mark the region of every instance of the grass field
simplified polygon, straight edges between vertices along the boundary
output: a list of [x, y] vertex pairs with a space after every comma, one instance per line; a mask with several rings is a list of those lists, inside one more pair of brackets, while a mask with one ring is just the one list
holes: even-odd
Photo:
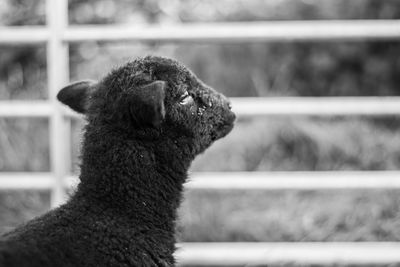
[[319, 192], [307, 191], [296, 191], [264, 192], [260, 191], [242, 192], [188, 192], [181, 211], [181, 219], [179, 229], [181, 241], [200, 241], [215, 242], [238, 241], [259, 242], [299, 241], [303, 242], [316, 241], [400, 241], [400, 191], [348, 191], [323, 191]]

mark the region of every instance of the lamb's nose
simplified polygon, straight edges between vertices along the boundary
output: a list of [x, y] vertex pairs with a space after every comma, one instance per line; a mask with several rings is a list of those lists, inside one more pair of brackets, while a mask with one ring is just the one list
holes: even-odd
[[230, 101], [228, 101], [227, 105], [230, 110], [232, 109], [232, 105]]

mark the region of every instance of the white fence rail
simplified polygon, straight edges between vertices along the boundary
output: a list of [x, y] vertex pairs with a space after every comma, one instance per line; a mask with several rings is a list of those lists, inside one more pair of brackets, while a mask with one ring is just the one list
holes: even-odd
[[372, 242], [357, 243], [333, 242], [311, 242], [309, 243], [182, 243], [176, 254], [178, 263], [187, 265], [206, 266], [210, 265], [233, 266], [253, 266], [271, 264], [295, 264], [294, 266], [307, 264], [308, 265], [316, 264], [325, 265], [334, 263], [339, 264], [356, 264], [361, 266], [382, 265], [391, 265], [400, 263], [400, 243]]
[[287, 97], [259, 98], [252, 98], [232, 98], [232, 102], [233, 110], [242, 116], [271, 115], [306, 115], [323, 116], [346, 115], [400, 115], [400, 97]]
[[[70, 118], [80, 116], [67, 110], [57, 103], [55, 96], [57, 92], [68, 80], [69, 63], [68, 46], [70, 42], [101, 41], [111, 42], [126, 41], [196, 42], [231, 43], [239, 42], [292, 41], [315, 41], [400, 40], [400, 20], [314, 21], [246, 22], [230, 23], [190, 24], [165, 26], [149, 26], [137, 25], [133, 27], [116, 25], [108, 26], [67, 26], [68, 0], [46, 0], [46, 9], [48, 25], [41, 26], [0, 27], [0, 45], [22, 44], [27, 45], [47, 44], [49, 101], [0, 101], [0, 117], [45, 117], [50, 119], [51, 173], [0, 173], [0, 190], [21, 190], [25, 189], [44, 190], [52, 190], [52, 206], [60, 205], [65, 196], [65, 188], [73, 186], [77, 183], [76, 177], [68, 177], [68, 171], [70, 151]], [[211, 265], [238, 265], [291, 263], [306, 264], [387, 264], [400, 263], [400, 243], [199, 243], [185, 243], [177, 253], [177, 257], [182, 264]], [[283, 173], [239, 173], [196, 173], [186, 187], [193, 189], [231, 190], [236, 189], [244, 190], [317, 189], [362, 189], [393, 188], [400, 189], [400, 172], [305, 172]], [[400, 115], [400, 97], [325, 98], [300, 97], [296, 98], [236, 98], [232, 100], [234, 109], [240, 116], [271, 115]]]
[[53, 111], [51, 104], [47, 101], [20, 101], [15, 100], [11, 101], [0, 101], [0, 117], [50, 117]]
[[44, 43], [48, 41], [50, 35], [48, 29], [42, 26], [12, 26], [8, 27], [0, 27], [0, 44], [4, 45], [17, 44], [30, 45], [34, 45]]
[[[137, 25], [133, 27], [124, 25], [102, 26], [95, 25], [85, 26], [71, 26], [60, 31], [60, 39], [65, 42], [100, 41], [116, 42], [121, 41], [149, 41], [172, 42], [219, 42], [230, 43], [237, 42], [294, 41], [351, 40], [387, 40], [400, 38], [400, 21], [394, 20], [343, 20], [337, 21], [332, 20], [328, 21], [286, 21], [252, 22], [210, 23], [195, 23], [157, 26]], [[47, 27], [33, 26], [24, 27], [0, 27], [0, 43], [9, 44], [15, 43], [26, 44], [45, 43], [51, 34]]]
[[[322, 116], [367, 115], [371, 116], [392, 115], [400, 115], [400, 97], [273, 97], [269, 98], [259, 97], [237, 97], [231, 99], [234, 112], [241, 116], [285, 115], [305, 115]], [[0, 117], [49, 117], [53, 111], [51, 104], [46, 101], [0, 101]], [[60, 107], [63, 114], [69, 117], [80, 118], [80, 115], [64, 107]]]
[[[311, 172], [203, 172], [191, 173], [189, 181], [185, 184], [185, 188], [192, 190], [337, 190], [366, 189], [400, 189], [400, 171], [372, 171], [368, 172], [364, 171], [320, 172]], [[0, 174], [0, 190], [24, 190], [33, 189], [50, 190], [54, 185], [54, 178], [52, 173], [6, 173], [4, 172]], [[69, 176], [63, 178], [63, 187], [70, 188], [77, 186], [78, 180], [77, 176]]]
[[52, 173], [44, 173], [40, 172], [32, 173], [34, 172], [26, 173], [14, 173], [0, 172], [0, 190], [50, 190], [53, 188], [55, 180]]
[[187, 24], [167, 26], [143, 26], [139, 25], [134, 27], [106, 26], [100, 26], [72, 27], [64, 34], [64, 40], [72, 42], [83, 41], [146, 41], [201, 42], [244, 42], [286, 41], [323, 40], [331, 40], [338, 39], [343, 40], [376, 39], [392, 39], [400, 37], [400, 22], [392, 20], [359, 20], [357, 21], [297, 21], [253, 22], [227, 23]]
[[226, 173], [222, 172], [216, 173], [194, 173], [191, 177], [190, 181], [186, 184], [187, 188], [192, 189], [223, 190], [316, 190], [377, 189], [400, 189], [400, 172], [396, 171], [373, 171], [369, 172], [353, 171], [345, 171], [341, 172], [238, 172]]

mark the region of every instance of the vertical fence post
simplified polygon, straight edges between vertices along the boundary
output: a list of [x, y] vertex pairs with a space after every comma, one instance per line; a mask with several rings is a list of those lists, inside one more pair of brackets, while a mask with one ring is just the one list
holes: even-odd
[[69, 81], [69, 57], [68, 44], [62, 42], [62, 35], [68, 25], [68, 0], [46, 0], [46, 12], [47, 24], [50, 34], [47, 47], [47, 62], [48, 82], [49, 98], [52, 108], [52, 114], [50, 118], [50, 152], [51, 168], [54, 178], [53, 188], [51, 194], [51, 206], [56, 207], [65, 201], [66, 196], [64, 186], [64, 180], [69, 171], [70, 163], [70, 155], [67, 154], [70, 148], [70, 123], [63, 115], [61, 106], [57, 101], [56, 96], [59, 89]]

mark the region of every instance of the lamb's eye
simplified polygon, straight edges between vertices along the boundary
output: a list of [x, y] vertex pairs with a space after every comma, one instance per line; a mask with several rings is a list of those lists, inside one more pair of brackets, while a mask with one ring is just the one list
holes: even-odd
[[186, 91], [180, 98], [179, 103], [182, 105], [186, 105], [194, 101], [193, 100], [193, 99], [191, 95], [188, 95], [190, 94]]

